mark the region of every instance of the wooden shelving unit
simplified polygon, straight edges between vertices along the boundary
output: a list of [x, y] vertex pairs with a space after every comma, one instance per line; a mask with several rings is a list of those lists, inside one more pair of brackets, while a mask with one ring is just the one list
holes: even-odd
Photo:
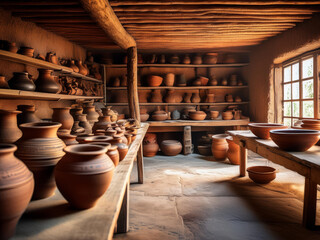
[[[200, 102], [202, 103], [140, 103], [140, 106], [171, 106], [180, 106], [197, 105], [204, 105], [217, 106], [234, 105], [242, 105], [249, 104], [249, 102], [224, 102], [210, 103], [206, 103]], [[108, 103], [105, 105], [114, 106], [126, 106], [129, 104], [125, 103]]]
[[224, 120], [220, 119], [214, 120], [205, 120], [201, 121], [189, 120], [176, 120], [156, 121], [146, 121], [148, 122], [150, 127], [166, 127], [185, 126], [201, 127], [218, 126], [241, 126], [246, 125], [250, 122], [248, 118], [244, 119], [234, 120]]
[[[247, 86], [193, 86], [179, 87], [171, 86], [173, 87], [164, 86], [156, 87], [152, 87], [138, 86], [138, 90], [143, 90], [162, 89], [166, 89], [179, 90], [183, 90], [208, 89], [245, 89], [249, 87]], [[127, 87], [106, 87], [106, 90], [127, 90]]]
[[[248, 65], [248, 63], [236, 63], [234, 64], [138, 64], [138, 68], [150, 67], [154, 67], [173, 68], [210, 68], [229, 67], [243, 67]], [[125, 68], [128, 66], [125, 64], [101, 64], [107, 68]]]

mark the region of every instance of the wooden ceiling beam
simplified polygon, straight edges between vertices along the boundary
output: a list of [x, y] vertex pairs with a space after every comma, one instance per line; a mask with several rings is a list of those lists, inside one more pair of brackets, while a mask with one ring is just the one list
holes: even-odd
[[30, 1], [20, 0], [1, 0], [0, 2], [0, 6], [14, 6], [12, 7], [19, 6], [59, 6], [64, 5], [62, 6], [73, 5], [79, 5], [79, 1], [73, 0], [34, 0]]
[[297, 20], [279, 19], [275, 19], [271, 20], [263, 19], [265, 20], [259, 19], [260, 20], [248, 18], [244, 19], [216, 19], [218, 18], [212, 19], [191, 19], [193, 18], [187, 19], [147, 19], [143, 18], [145, 19], [129, 19], [131, 20], [124, 19], [120, 19], [120, 21], [123, 25], [126, 24], [138, 24], [155, 23], [159, 24], [168, 23], [178, 23], [182, 24], [189, 23], [241, 23], [276, 23], [278, 24], [292, 22], [301, 22], [304, 20]]

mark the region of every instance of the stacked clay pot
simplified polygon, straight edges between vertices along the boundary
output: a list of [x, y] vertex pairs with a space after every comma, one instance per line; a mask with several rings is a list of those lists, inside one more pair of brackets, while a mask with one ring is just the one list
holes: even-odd
[[178, 155], [181, 151], [182, 149], [182, 145], [179, 141], [173, 140], [165, 140], [161, 142], [161, 147], [160, 145], [161, 150], [165, 155], [170, 156], [174, 156]]
[[14, 234], [17, 223], [23, 213], [27, 207], [30, 201], [33, 192], [34, 186], [34, 182], [33, 175], [25, 165], [24, 163], [14, 156], [14, 152], [18, 149], [15, 145], [9, 144], [0, 144], [0, 239], [7, 239], [11, 238]]
[[226, 140], [226, 138], [230, 135], [224, 134], [218, 134], [212, 136], [212, 153], [216, 161], [222, 161], [226, 159], [227, 158], [228, 144]]
[[229, 159], [230, 163], [236, 165], [240, 165], [240, 146], [235, 143], [234, 142], [232, 137], [230, 136], [226, 138], [226, 140], [228, 144], [227, 158]]
[[14, 111], [4, 110], [0, 109], [0, 143], [13, 143], [17, 141], [22, 135], [22, 133], [17, 124], [17, 114], [19, 114], [22, 112], [18, 111]]
[[35, 113], [35, 106], [33, 105], [18, 105], [17, 108], [18, 111], [20, 111], [22, 112], [17, 115], [17, 121], [18, 125], [25, 123], [33, 122], [37, 122], [40, 121], [40, 118], [37, 117]]
[[18, 149], [16, 152], [16, 156], [23, 161], [34, 174], [35, 183], [35, 187], [33, 195], [33, 199], [41, 199], [49, 197], [53, 195], [56, 187], [53, 174], [54, 167], [64, 154], [63, 149], [65, 145], [63, 141], [57, 137], [57, 130], [61, 127], [61, 123], [55, 122], [36, 122], [34, 123], [29, 123], [21, 124], [20, 127], [23, 133], [22, 137], [17, 142]]
[[159, 145], [157, 143], [156, 134], [151, 133], [147, 133], [144, 138], [143, 143], [143, 156], [148, 157], [154, 157], [157, 153], [159, 150]]
[[79, 144], [81, 145], [74, 145], [66, 147], [64, 150], [66, 154], [58, 163], [54, 171], [55, 178], [58, 189], [71, 206], [78, 209], [87, 209], [95, 206], [98, 200], [107, 190], [111, 182], [114, 168], [114, 164], [106, 154], [107, 150], [105, 147], [97, 145]]
[[62, 107], [58, 108], [53, 108], [52, 121], [61, 123], [61, 128], [60, 126], [59, 131], [70, 133], [72, 127], [74, 123], [74, 120], [71, 114], [70, 113], [70, 107]]

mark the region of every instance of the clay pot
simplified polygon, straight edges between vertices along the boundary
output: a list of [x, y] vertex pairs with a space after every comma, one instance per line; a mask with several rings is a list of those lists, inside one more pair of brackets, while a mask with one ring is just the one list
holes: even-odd
[[242, 101], [241, 97], [237, 96], [235, 98], [235, 102], [242, 102]]
[[22, 135], [22, 133], [18, 127], [17, 122], [17, 114], [21, 113], [20, 111], [16, 111], [4, 110], [0, 109], [0, 143], [13, 143], [17, 141]]
[[[85, 131], [82, 133], [87, 134], [91, 134], [92, 132], [92, 128], [91, 124], [87, 121], [86, 114], [76, 114], [75, 117], [75, 121], [79, 121], [79, 126], [83, 128], [84, 128]], [[74, 132], [73, 134], [75, 134]], [[76, 135], [78, 135], [77, 133]]]
[[84, 67], [81, 60], [77, 61], [76, 60], [76, 65], [79, 69], [79, 73], [85, 76], [88, 74], [88, 70]]
[[148, 101], [148, 92], [146, 91], [139, 91], [138, 97], [139, 101], [139, 103], [147, 103]]
[[161, 150], [165, 155], [170, 156], [174, 156], [178, 155], [181, 151], [182, 149], [182, 145], [179, 141], [173, 140], [165, 140], [161, 142], [161, 147], [160, 145]]
[[284, 124], [272, 123], [249, 123], [248, 126], [252, 133], [258, 137], [258, 138], [265, 139], [270, 139], [270, 130], [283, 129], [285, 129], [289, 127], [282, 125]]
[[112, 136], [113, 137], [117, 132], [117, 130], [112, 129], [108, 129], [105, 131], [105, 135], [108, 136]]
[[118, 146], [114, 145], [111, 145], [108, 150], [107, 154], [113, 162], [116, 167], [119, 163], [120, 159], [119, 151], [118, 150]]
[[230, 81], [229, 82], [230, 86], [237, 86], [237, 75], [236, 74], [232, 74], [230, 77]]
[[237, 120], [241, 119], [242, 112], [241, 114], [242, 111], [240, 110], [233, 110], [233, 114], [234, 120]]
[[180, 59], [179, 59], [178, 55], [175, 54], [171, 56], [169, 60], [170, 63], [173, 64], [179, 64], [180, 63]]
[[182, 63], [185, 64], [190, 64], [191, 62], [191, 60], [188, 54], [187, 53], [183, 59]]
[[82, 114], [83, 113], [83, 109], [81, 108], [71, 108], [70, 111], [70, 113], [73, 117], [75, 120], [75, 115], [78, 114]]
[[15, 72], [14, 71], [13, 76], [8, 82], [8, 84], [11, 89], [15, 89], [27, 91], [35, 91], [36, 87], [32, 80], [29, 79], [28, 74], [27, 72]]
[[70, 113], [70, 107], [62, 107], [60, 108], [53, 108], [52, 121], [61, 123], [62, 124], [58, 131], [61, 131], [66, 130], [69, 134], [74, 123], [74, 120], [71, 114]]
[[217, 62], [218, 57], [218, 53], [207, 53], [204, 57], [204, 63], [207, 64], [216, 64]]
[[227, 94], [225, 97], [225, 101], [228, 102], [233, 102], [233, 96], [231, 94]]
[[32, 122], [37, 122], [41, 121], [35, 114], [35, 106], [33, 105], [18, 105], [17, 108], [18, 111], [20, 111], [22, 112], [17, 115], [17, 119], [18, 127], [20, 124]]
[[200, 154], [206, 156], [210, 156], [212, 155], [211, 146], [210, 144], [205, 144], [207, 145], [198, 145], [198, 147], [197, 147]]
[[115, 144], [118, 148], [117, 149], [119, 153], [120, 159], [121, 162], [125, 157], [127, 155], [128, 149], [128, 145], [124, 143], [115, 143], [114, 146]]
[[216, 102], [215, 101], [215, 95], [212, 93], [207, 93], [206, 97], [205, 102], [210, 103]]
[[[84, 138], [83, 138], [78, 142], [82, 143], [86, 143], [101, 142], [107, 142], [111, 143], [113, 141], [113, 137], [109, 136], [103, 136], [100, 135], [96, 136], [88, 136]], [[79, 139], [78, 137], [77, 140]], [[120, 140], [119, 142], [121, 142]]]
[[168, 90], [166, 95], [164, 99], [165, 102], [168, 103], [174, 103], [178, 102], [176, 100], [176, 93], [175, 91], [170, 89], [171, 90]]
[[0, 239], [9, 239], [14, 235], [15, 229], [19, 219], [23, 213], [26, 209], [30, 201], [33, 192], [34, 186], [34, 182], [33, 175], [25, 165], [24, 163], [14, 156], [14, 152], [16, 151], [17, 147], [11, 144], [0, 144]]
[[166, 62], [165, 55], [163, 54], [161, 54], [158, 60], [158, 63], [163, 64], [167, 63]]
[[48, 69], [38, 69], [39, 73], [39, 76], [35, 83], [36, 85], [36, 91], [41, 92], [53, 93], [57, 93], [60, 89], [61, 91], [61, 85], [56, 82], [53, 77], [52, 74], [53, 71]]
[[199, 78], [201, 82], [202, 87], [203, 86], [206, 86], [208, 83], [209, 79], [206, 77], [200, 76]]
[[193, 80], [192, 85], [195, 86], [201, 86], [202, 84], [200, 77], [197, 77], [197, 78]]
[[9, 42], [7, 46], [7, 50], [10, 52], [15, 53], [17, 53], [18, 49], [15, 42]]
[[156, 134], [151, 133], [147, 133], [144, 138], [143, 143], [143, 156], [148, 157], [154, 157], [157, 153], [159, 150], [159, 145], [157, 143], [156, 138]]
[[173, 120], [177, 120], [180, 119], [180, 113], [177, 109], [175, 110], [171, 113], [171, 117]]
[[164, 112], [166, 111], [160, 110], [156, 110], [158, 111], [153, 112], [152, 117], [151, 116], [152, 120], [157, 121], [164, 121], [168, 119], [168, 113]]
[[120, 87], [121, 83], [121, 81], [119, 77], [116, 77], [112, 79], [112, 83], [111, 86], [114, 87]]
[[191, 102], [194, 103], [200, 103], [201, 99], [199, 93], [200, 92], [195, 92], [197, 93], [192, 93]]
[[140, 109], [140, 121], [143, 122], [147, 121], [149, 119], [149, 115], [146, 111], [148, 110], [146, 109]]
[[57, 134], [60, 139], [64, 142], [66, 146], [78, 144], [77, 140], [76, 142], [76, 137], [78, 136], [74, 135], [62, 133], [57, 132], [59, 133]]
[[199, 65], [202, 64], [202, 58], [200, 54], [196, 54], [193, 58], [192, 63], [193, 64]]
[[194, 111], [196, 111], [195, 107], [191, 106], [188, 106], [184, 108], [182, 112], [182, 119], [184, 119], [184, 120], [189, 118], [189, 112]]
[[69, 66], [75, 73], [79, 73], [79, 69], [76, 65], [74, 60], [70, 60], [68, 64], [68, 68]]
[[109, 127], [111, 126], [110, 116], [99, 116], [98, 121], [99, 122], [95, 122], [92, 128], [93, 133], [95, 133], [97, 129], [101, 130], [100, 129], [106, 130]]
[[0, 88], [4, 89], [8, 89], [9, 87], [7, 81], [6, 81], [4, 76], [0, 76]]
[[85, 116], [92, 127], [96, 121], [97, 123], [99, 116], [100, 115], [96, 112], [95, 107], [96, 106], [85, 106], [83, 109], [83, 113], [88, 115]]
[[254, 166], [247, 168], [247, 169], [249, 176], [249, 178], [255, 182], [256, 183], [262, 184], [266, 184], [270, 182], [276, 178], [276, 169], [273, 168], [268, 166]]
[[87, 209], [95, 206], [98, 200], [107, 190], [112, 180], [114, 165], [110, 158], [105, 154], [108, 150], [105, 147], [96, 145], [85, 145], [74, 145], [66, 147], [64, 150], [66, 154], [59, 162], [56, 167], [54, 173], [58, 189], [71, 206], [80, 209]]
[[233, 119], [233, 115], [232, 111], [225, 111], [227, 112], [223, 112], [221, 113], [223, 121], [224, 120], [232, 120]]
[[225, 78], [223, 78], [221, 82], [222, 87], [223, 86], [227, 86], [228, 84], [228, 80]]
[[103, 115], [106, 116], [110, 116], [111, 123], [112, 122], [116, 122], [118, 117], [118, 115], [116, 111], [111, 110], [112, 107], [110, 106], [106, 106], [106, 108], [102, 108]]
[[226, 140], [228, 144], [227, 158], [228, 158], [231, 164], [236, 165], [240, 165], [240, 146], [235, 143], [234, 142], [232, 137], [230, 136], [226, 138]]
[[48, 52], [46, 56], [45, 60], [54, 64], [58, 64], [58, 59], [55, 53], [49, 52]]
[[226, 138], [229, 136], [226, 134], [218, 134], [212, 136], [212, 153], [216, 161], [222, 161], [226, 159], [227, 158], [228, 144], [226, 140]]
[[183, 87], [187, 85], [186, 82], [185, 75], [183, 74], [179, 74], [179, 76], [178, 74], [175, 82], [176, 86]]
[[151, 98], [150, 96], [150, 102], [155, 103], [162, 103], [162, 97], [161, 90], [159, 89], [154, 89], [156, 90], [152, 90], [152, 92], [150, 94]]
[[167, 73], [165, 76], [164, 82], [165, 86], [174, 86], [175, 79], [175, 75], [172, 73]]
[[205, 112], [201, 111], [189, 111], [189, 118], [193, 120], [201, 121], [205, 119], [207, 115]]
[[209, 81], [207, 85], [211, 86], [215, 86], [218, 85], [218, 82], [215, 76], [216, 75], [211, 75], [209, 79]]
[[126, 137], [127, 141], [127, 145], [129, 146], [132, 142], [132, 134], [131, 134], [128, 132], [127, 132], [123, 135]]
[[153, 75], [149, 75], [147, 78], [147, 80], [148, 86], [153, 87], [157, 87], [161, 85], [163, 80], [163, 78], [159, 76]]
[[214, 120], [218, 118], [219, 114], [219, 111], [210, 111], [210, 119]]
[[20, 54], [30, 57], [33, 57], [34, 55], [34, 48], [28, 47], [20, 47], [19, 51], [19, 55]]
[[183, 102], [187, 103], [191, 103], [191, 101], [192, 93], [185, 93], [183, 98]]
[[35, 187], [32, 199], [41, 199], [49, 197], [53, 195], [56, 187], [53, 172], [55, 166], [64, 154], [63, 149], [65, 145], [63, 141], [57, 137], [57, 130], [61, 127], [61, 123], [55, 122], [38, 122], [34, 123], [29, 123], [21, 124], [20, 127], [23, 133], [22, 138], [16, 142], [18, 149], [15, 155], [24, 162], [33, 173], [35, 181]]

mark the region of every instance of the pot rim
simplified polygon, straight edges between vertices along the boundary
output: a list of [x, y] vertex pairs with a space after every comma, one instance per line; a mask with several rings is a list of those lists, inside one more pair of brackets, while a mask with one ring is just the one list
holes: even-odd
[[76, 145], [72, 145], [68, 146], [63, 149], [64, 152], [76, 155], [96, 155], [105, 154], [107, 151], [106, 147], [100, 146], [101, 145], [87, 144], [78, 144]]
[[279, 130], [279, 129], [277, 130], [272, 130], [271, 129], [270, 134], [277, 135], [283, 135], [281, 136], [288, 135], [320, 135], [320, 131], [316, 130], [308, 129], [283, 129]]
[[212, 139], [225, 139], [230, 135], [226, 134], [216, 134], [212, 136]]
[[50, 109], [57, 110], [55, 109], [64, 110], [68, 110], [72, 108], [70, 107], [54, 107]]
[[98, 135], [96, 136], [89, 136], [84, 138], [84, 141], [93, 140], [100, 140], [101, 138], [101, 141], [108, 141], [113, 139], [113, 137], [109, 136]]
[[5, 143], [0, 143], [0, 153], [6, 153], [15, 152], [17, 150], [17, 146], [13, 144]]
[[[247, 172], [256, 174], [267, 175], [275, 173], [277, 173], [277, 170], [275, 168], [268, 166], [252, 166], [247, 168]], [[265, 169], [265, 170], [269, 169], [271, 171], [260, 172], [262, 171], [257, 171], [257, 169]]]
[[263, 128], [267, 128], [268, 126], [268, 128], [277, 127], [282, 127], [286, 128], [288, 127], [283, 124], [277, 123], [249, 123], [248, 126], [251, 127]]
[[107, 151], [111, 148], [111, 143], [105, 142], [91, 142], [93, 143], [88, 143], [86, 144], [92, 145], [96, 145], [104, 147]]
[[37, 129], [41, 128], [42, 129], [54, 127], [61, 127], [62, 125], [61, 123], [57, 122], [44, 122], [38, 121], [40, 122], [35, 122], [20, 124], [19, 127], [22, 128], [32, 128]]

